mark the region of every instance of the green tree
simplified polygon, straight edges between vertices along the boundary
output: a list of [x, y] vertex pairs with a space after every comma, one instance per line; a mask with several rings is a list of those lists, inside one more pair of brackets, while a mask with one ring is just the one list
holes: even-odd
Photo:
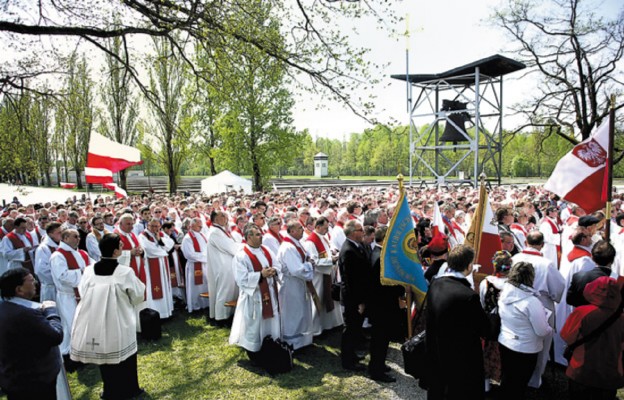
[[68, 157], [76, 174], [77, 188], [83, 188], [81, 174], [84, 169], [88, 148], [88, 144], [94, 121], [94, 95], [93, 90], [94, 84], [89, 75], [89, 71], [85, 57], [79, 58], [75, 52], [69, 60], [68, 69], [62, 100], [58, 103], [63, 110], [66, 121], [66, 136], [65, 145]]
[[[283, 65], [254, 46], [243, 44], [236, 46], [232, 43], [228, 48], [235, 50], [224, 52], [218, 49], [215, 53], [221, 67], [219, 77], [226, 92], [232, 94], [227, 101], [230, 120], [222, 135], [224, 147], [228, 149], [223, 155], [239, 157], [246, 171], [251, 173], [254, 190], [261, 191], [273, 170], [273, 166], [278, 159], [287, 164], [295, 157], [294, 152], [302, 137], [291, 128], [291, 112], [293, 100], [286, 86], [286, 71]], [[252, 19], [246, 22], [245, 30], [248, 35], [262, 37], [270, 37], [275, 46], [283, 45], [284, 40], [280, 32], [278, 21], [271, 14], [270, 4], [258, 1], [252, 1], [247, 4], [256, 11]], [[246, 13], [248, 7], [241, 7], [232, 12]]]
[[[373, 108], [370, 102], [357, 96], [362, 89], [377, 82], [374, 72], [382, 67], [367, 60], [367, 49], [349, 45], [349, 36], [344, 34], [344, 26], [335, 22], [342, 18], [365, 20], [364, 29], [378, 28], [388, 35], [392, 35], [399, 19], [392, 4], [388, 2], [351, 2], [266, 0], [261, 3], [270, 8], [271, 17], [279, 22], [281, 32], [287, 33], [287, 41], [275, 41], [272, 32], [249, 30], [249, 25], [264, 19], [265, 13], [258, 1], [236, 0], [225, 2], [210, 0], [169, 1], [151, 0], [71, 0], [63, 1], [7, 0], [5, 8], [11, 11], [0, 14], [0, 34], [3, 40], [20, 49], [9, 56], [0, 66], [0, 90], [13, 91], [22, 88], [33, 89], [32, 82], [22, 78], [57, 70], [56, 58], [41, 51], [40, 44], [46, 41], [69, 48], [86, 44], [100, 51], [109, 52], [104, 43], [106, 38], [121, 37], [125, 41], [134, 36], [147, 35], [164, 38], [184, 54], [182, 58], [198, 80], [206, 79], [190, 54], [194, 50], [185, 46], [184, 39], [191, 37], [210, 51], [220, 47], [226, 53], [240, 46], [252, 47], [286, 69], [289, 76], [295, 78], [301, 87], [341, 101], [358, 114], [365, 115]], [[144, 93], [151, 96], [149, 86], [143, 83], [133, 64], [135, 53], [142, 51], [130, 45], [124, 47], [123, 56], [119, 57]], [[117, 14], [124, 17], [123, 26], [114, 25]], [[31, 40], [37, 36], [43, 36], [47, 40]]]
[[[540, 80], [533, 97], [515, 107], [517, 111], [525, 115], [527, 123], [518, 129], [528, 126], [549, 128], [546, 133], [557, 135], [574, 144], [578, 143], [578, 133], [582, 140], [588, 138], [593, 129], [607, 116], [609, 107], [609, 94], [622, 95], [622, 59], [624, 52], [624, 8], [611, 15], [600, 16], [598, 11], [601, 3], [595, 0], [512, 0], [494, 12], [493, 21], [511, 37], [513, 55], [529, 67], [528, 75], [537, 75]], [[615, 109], [624, 108], [621, 97]]]
[[185, 103], [184, 89], [187, 81], [185, 77], [185, 65], [175, 47], [166, 39], [154, 38], [153, 43], [156, 54], [149, 57], [150, 90], [154, 93], [155, 97], [149, 104], [152, 115], [156, 123], [148, 127], [153, 134], [149, 136], [155, 140], [155, 145], [151, 144], [150, 140], [145, 136], [144, 145], [154, 156], [157, 163], [161, 165], [166, 172], [170, 193], [177, 193], [177, 185], [182, 163], [190, 155], [191, 142], [188, 110], [190, 110]]
[[[132, 90], [133, 82], [132, 77], [124, 67], [123, 63], [120, 59], [123, 53], [122, 47], [123, 43], [121, 37], [114, 37], [106, 43], [105, 65], [102, 69], [102, 74], [104, 81], [100, 88], [101, 101], [105, 108], [99, 112], [99, 131], [105, 136], [116, 142], [135, 147], [137, 138], [138, 99], [134, 96]], [[118, 172], [120, 186], [126, 190], [126, 170]]]

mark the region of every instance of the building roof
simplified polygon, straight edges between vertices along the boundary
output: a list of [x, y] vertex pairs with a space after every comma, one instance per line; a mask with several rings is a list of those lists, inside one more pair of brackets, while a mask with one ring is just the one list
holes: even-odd
[[315, 159], [320, 158], [328, 158], [328, 155], [325, 154], [321, 152], [317, 153], [314, 157]]
[[475, 69], [479, 66], [479, 74], [491, 77], [496, 77], [505, 75], [526, 68], [524, 64], [518, 61], [496, 54], [441, 73], [433, 74], [397, 74], [391, 75], [391, 78], [414, 83], [429, 83], [433, 84], [437, 81], [444, 80], [450, 84], [455, 85], [467, 85], [474, 84], [474, 79]]

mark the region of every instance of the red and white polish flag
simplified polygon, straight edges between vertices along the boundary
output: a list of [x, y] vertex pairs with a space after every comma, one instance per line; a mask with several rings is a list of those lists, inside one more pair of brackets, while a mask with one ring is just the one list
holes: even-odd
[[480, 239], [479, 253], [477, 256], [477, 263], [482, 266], [480, 272], [490, 274], [495, 272], [492, 263], [492, 258], [494, 253], [502, 249], [502, 246], [497, 225], [494, 224], [494, 216], [487, 192], [485, 192], [484, 205], [482, 211], [483, 213], [482, 228]]
[[111, 170], [104, 168], [95, 168], [87, 166], [85, 169], [86, 182], [89, 183], [101, 183], [99, 184], [112, 183], [113, 181], [113, 174]]
[[90, 137], [87, 161], [87, 166], [95, 168], [105, 168], [110, 170], [114, 173], [132, 166], [142, 164], [140, 151], [136, 148], [115, 142], [95, 132]]
[[606, 200], [602, 196], [604, 187], [609, 145], [609, 118], [606, 118], [590, 137], [576, 146], [558, 162], [551, 176], [544, 186], [545, 189], [558, 195], [562, 198], [580, 206], [588, 213], [602, 209], [605, 205]]
[[124, 189], [120, 187], [115, 183], [103, 183], [102, 186], [106, 188], [115, 192], [115, 196], [118, 198], [128, 198], [127, 193]]
[[434, 211], [432, 221], [431, 220], [432, 237], [437, 235], [439, 233], [445, 234], [445, 227], [444, 223], [439, 206], [437, 201], [434, 201]]
[[93, 131], [90, 137], [85, 174], [87, 183], [113, 183], [112, 173], [125, 169], [131, 166], [143, 164], [140, 157], [140, 151], [136, 148], [115, 142]]

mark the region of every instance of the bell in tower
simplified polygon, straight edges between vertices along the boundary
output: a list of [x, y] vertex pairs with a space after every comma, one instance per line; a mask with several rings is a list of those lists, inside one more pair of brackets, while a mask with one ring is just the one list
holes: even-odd
[[[447, 115], [447, 121], [443, 134], [439, 139], [440, 142], [453, 142], [453, 144], [457, 144], [457, 142], [465, 142], [469, 140], [452, 124], [448, 122], [449, 120], [466, 132], [465, 123], [468, 119], [468, 115], [465, 111], [461, 113], [454, 113]], [[465, 110], [467, 105], [468, 104], [459, 101], [447, 100], [443, 100], [442, 107], [442, 111], [446, 111]]]

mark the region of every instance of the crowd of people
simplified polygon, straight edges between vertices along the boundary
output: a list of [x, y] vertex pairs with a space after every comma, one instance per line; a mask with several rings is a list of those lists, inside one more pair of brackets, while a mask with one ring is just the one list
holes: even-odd
[[[50, 362], [49, 372], [38, 377], [28, 370], [29, 366], [11, 360], [18, 356], [7, 346], [20, 332], [9, 322], [30, 299], [29, 310], [49, 325], [45, 330], [46, 355], [57, 345], [68, 371], [84, 362], [100, 365], [104, 386], [103, 398], [129, 398], [141, 392], [136, 376], [136, 332], [141, 332], [139, 313], [144, 309], [154, 309], [162, 320], [172, 317], [175, 307], [191, 312], [206, 312], [216, 325], [231, 327], [229, 343], [244, 348], [252, 362], [261, 363], [260, 353], [265, 336], [281, 338], [297, 350], [313, 344], [314, 338], [330, 330], [343, 329], [339, 353], [343, 369], [366, 371], [374, 381], [395, 382], [385, 361], [389, 343], [406, 338], [406, 314], [411, 311], [402, 286], [384, 286], [380, 284], [381, 255], [388, 226], [400, 195], [396, 187], [384, 188], [329, 188], [247, 195], [234, 192], [217, 195], [166, 196], [152, 193], [123, 199], [106, 197], [70, 199], [64, 204], [51, 203], [22, 205], [16, 200], [3, 209], [0, 219], [0, 291], [4, 300], [0, 307], [13, 308], [0, 323], [0, 387], [13, 399], [38, 379], [46, 386], [61, 364]], [[614, 398], [616, 389], [624, 385], [621, 356], [624, 333], [622, 310], [619, 279], [624, 251], [622, 200], [616, 199], [609, 219], [600, 211], [587, 216], [582, 208], [564, 201], [538, 187], [495, 187], [489, 194], [503, 250], [492, 255], [495, 274], [485, 276], [474, 269], [474, 250], [463, 244], [479, 200], [477, 189], [407, 189], [418, 250], [429, 289], [423, 310], [427, 329], [426, 376], [420, 380], [430, 399], [484, 398], [488, 391], [503, 393], [505, 399], [523, 398], [527, 387], [540, 388], [548, 360], [567, 366], [571, 399]], [[431, 224], [438, 209], [444, 224], [441, 233]], [[575, 343], [596, 329], [602, 330], [596, 340]], [[360, 364], [369, 339], [370, 360], [367, 366]], [[611, 242], [603, 240], [605, 227], [610, 226]], [[566, 345], [574, 349], [569, 362], [564, 353]], [[121, 375], [125, 391], [117, 392]], [[38, 290], [30, 290], [36, 279]]]

